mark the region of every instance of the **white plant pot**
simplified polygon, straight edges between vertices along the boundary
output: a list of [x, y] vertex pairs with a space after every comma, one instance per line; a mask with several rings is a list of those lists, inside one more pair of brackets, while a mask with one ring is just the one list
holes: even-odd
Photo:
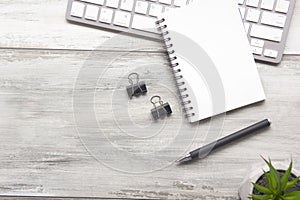
[[[253, 169], [250, 174], [246, 176], [240, 187], [238, 191], [239, 196], [241, 200], [249, 200], [249, 195], [252, 194], [253, 188], [253, 187], [252, 183], [256, 183], [259, 178], [263, 175], [263, 170], [268, 171], [269, 171], [269, 167], [265, 164], [265, 165], [256, 166], [255, 169], [253, 166]], [[289, 165], [289, 163], [278, 163], [274, 162], [276, 163], [272, 163], [275, 169], [284, 171], [288, 169]], [[293, 167], [292, 171], [292, 175], [293, 174], [296, 176], [300, 176], [300, 172], [296, 170]]]

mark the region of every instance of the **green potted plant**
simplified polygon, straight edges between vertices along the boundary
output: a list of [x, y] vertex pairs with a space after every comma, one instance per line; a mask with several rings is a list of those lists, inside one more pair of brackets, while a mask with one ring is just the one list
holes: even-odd
[[267, 165], [263, 167], [263, 170], [259, 172], [257, 171], [251, 173], [249, 177], [247, 177], [239, 189], [239, 195], [242, 200], [250, 199], [257, 200], [300, 200], [300, 184], [299, 179], [300, 174], [297, 170], [293, 169], [292, 160], [288, 167], [284, 167], [281, 163], [274, 165], [269, 158], [268, 162], [264, 157], [263, 159]]

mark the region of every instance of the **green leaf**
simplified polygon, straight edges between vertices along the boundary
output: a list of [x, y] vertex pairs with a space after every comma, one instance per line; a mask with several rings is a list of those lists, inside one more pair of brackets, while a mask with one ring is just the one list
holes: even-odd
[[284, 191], [292, 187], [293, 186], [299, 181], [300, 177], [298, 177], [292, 180], [293, 181], [287, 182], [287, 183], [284, 189]]
[[270, 171], [269, 173], [266, 173], [266, 176], [269, 181], [268, 180], [269, 186], [270, 187], [272, 191], [276, 191], [276, 182], [275, 178], [273, 174], [272, 175]]
[[276, 177], [275, 173], [270, 171], [269, 175], [270, 177], [271, 183], [271, 187], [274, 189], [272, 190], [277, 190], [277, 184]]
[[265, 171], [263, 169], [264, 175], [266, 178], [269, 188], [272, 190], [271, 183], [270, 175]]
[[281, 188], [280, 180], [280, 176], [278, 172], [273, 166], [270, 159], [269, 160], [268, 162], [267, 160], [263, 158], [263, 159], [269, 167], [270, 171], [270, 175], [272, 187], [277, 190]]
[[262, 186], [255, 183], [252, 183], [254, 187], [255, 188], [259, 191], [264, 193], [267, 194], [272, 194], [272, 191], [271, 190], [267, 188]]
[[272, 200], [273, 199], [272, 195], [256, 195], [252, 194], [250, 197], [251, 199], [256, 200]]
[[288, 179], [290, 176], [292, 168], [292, 162], [291, 160], [289, 167], [286, 171], [284, 175], [282, 177], [280, 181], [281, 185], [281, 191], [284, 191], [285, 186], [286, 187], [288, 180]]
[[284, 199], [285, 200], [299, 200], [300, 198], [300, 191], [293, 191], [295, 192], [291, 192], [284, 194], [284, 197], [283, 195]]

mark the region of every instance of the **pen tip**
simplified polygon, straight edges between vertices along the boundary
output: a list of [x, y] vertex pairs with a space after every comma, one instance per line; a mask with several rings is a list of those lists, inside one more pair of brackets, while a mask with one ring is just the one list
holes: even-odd
[[177, 160], [176, 161], [177, 164], [181, 164], [192, 160], [191, 156], [189, 154]]
[[269, 124], [272, 124], [272, 122], [268, 117], [267, 121], [268, 119]]

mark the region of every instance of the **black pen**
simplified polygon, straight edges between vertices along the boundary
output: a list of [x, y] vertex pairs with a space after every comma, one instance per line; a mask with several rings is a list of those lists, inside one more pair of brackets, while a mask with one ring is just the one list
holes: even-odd
[[195, 159], [200, 159], [205, 157], [212, 151], [218, 149], [218, 148], [223, 146], [236, 140], [255, 132], [259, 130], [270, 126], [271, 125], [271, 121], [269, 119], [265, 119], [248, 127], [238, 131], [230, 135], [224, 137], [204, 146], [194, 150], [188, 153], [185, 157], [181, 158], [176, 161], [180, 164], [185, 163], [191, 161]]

